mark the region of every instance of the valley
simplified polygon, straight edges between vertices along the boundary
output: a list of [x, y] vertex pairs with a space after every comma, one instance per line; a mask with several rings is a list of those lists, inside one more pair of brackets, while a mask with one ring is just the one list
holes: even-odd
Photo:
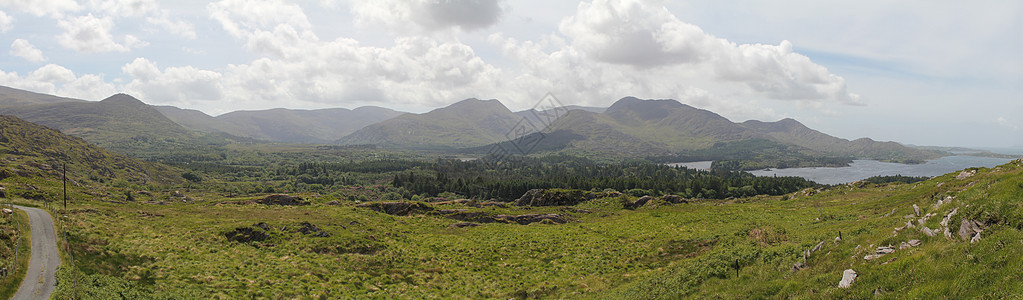
[[[4, 203], [46, 208], [58, 224], [61, 261], [54, 299], [210, 299], [457, 298], [955, 298], [1004, 298], [1023, 293], [1017, 269], [1023, 268], [1023, 161], [1017, 159], [988, 167], [964, 167], [936, 177], [877, 176], [846, 184], [825, 184], [791, 176], [755, 176], [743, 170], [808, 166], [842, 166], [859, 159], [915, 163], [948, 155], [947, 149], [923, 149], [867, 139], [843, 140], [808, 128], [795, 120], [733, 122], [714, 113], [670, 100], [621, 99], [609, 108], [565, 109], [553, 123], [517, 137], [538, 137], [531, 152], [497, 156], [491, 149], [516, 147], [507, 134], [535, 112], [512, 112], [497, 100], [468, 99], [419, 115], [378, 108], [307, 111], [274, 110], [231, 113], [215, 117], [171, 107], [153, 107], [123, 93], [98, 102], [72, 100], [1, 89], [0, 184]], [[3, 262], [16, 262], [15, 243], [23, 238], [18, 212], [0, 222]], [[705, 161], [702, 168], [688, 168], [666, 162]], [[848, 269], [857, 277], [847, 288], [838, 286]], [[69, 204], [63, 207], [65, 167]], [[24, 275], [23, 267], [0, 281]]]

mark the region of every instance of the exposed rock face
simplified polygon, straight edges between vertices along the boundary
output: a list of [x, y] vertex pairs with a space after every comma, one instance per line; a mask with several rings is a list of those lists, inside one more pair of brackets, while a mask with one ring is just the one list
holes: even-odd
[[951, 238], [952, 236], [951, 230], [949, 224], [950, 221], [952, 216], [953, 216], [957, 213], [958, 209], [959, 208], [955, 208], [945, 216], [939, 224], [942, 227], [938, 230], [944, 233], [947, 238]]
[[971, 220], [967, 219], [963, 219], [958, 233], [961, 238], [966, 241], [975, 242], [980, 240], [979, 235], [983, 231], [982, 224], [976, 221]]
[[301, 197], [282, 194], [275, 194], [256, 201], [259, 203], [266, 205], [276, 205], [293, 206], [308, 205], [309, 203], [304, 201]]
[[882, 257], [887, 254], [893, 253], [896, 251], [894, 247], [890, 246], [882, 246], [876, 248], [875, 254], [868, 255], [864, 256], [865, 261], [866, 260], [871, 260], [876, 259]]
[[243, 243], [256, 242], [263, 241], [269, 238], [269, 235], [263, 231], [255, 229], [251, 227], [239, 227], [232, 231], [224, 233], [225, 237], [230, 241], [235, 241]]
[[975, 175], [977, 171], [975, 170], [965, 170], [963, 171], [957, 175], [956, 179], [960, 180], [971, 177], [971, 176]]
[[857, 274], [854, 270], [850, 269], [848, 269], [843, 272], [843, 274], [842, 278], [838, 285], [839, 288], [847, 288], [851, 287], [851, 285], [855, 280], [857, 276]]
[[653, 197], [649, 196], [643, 196], [635, 201], [635, 202], [630, 203], [626, 203], [625, 206], [626, 209], [635, 209], [641, 207], [653, 199]]
[[909, 246], [914, 247], [916, 247], [922, 244], [923, 243], [919, 240], [915, 239], [908, 241]]
[[921, 211], [920, 207], [915, 204], [913, 204], [912, 207], [914, 211], [916, 217], [920, 217], [921, 215]]
[[310, 234], [315, 237], [330, 237], [331, 235], [327, 232], [308, 222], [303, 222], [298, 225], [300, 226], [297, 231], [303, 234], [310, 235]]
[[582, 202], [594, 199], [598, 197], [597, 193], [590, 192], [579, 190], [572, 190], [554, 189], [548, 190], [534, 189], [527, 192], [515, 202], [516, 206], [568, 206], [575, 205]]
[[375, 211], [391, 215], [406, 216], [411, 214], [422, 213], [433, 211], [433, 208], [427, 205], [417, 202], [370, 202], [372, 203], [367, 203], [356, 205], [356, 207], [368, 208]]
[[496, 218], [489, 214], [485, 212], [471, 212], [467, 210], [463, 209], [449, 209], [445, 210], [437, 210], [436, 213], [450, 219], [462, 221], [467, 222], [490, 223], [499, 222]]
[[662, 202], [663, 201], [674, 204], [684, 203], [688, 203], [688, 201], [676, 195], [666, 195], [661, 198]]
[[523, 225], [527, 225], [533, 223], [549, 223], [562, 224], [567, 222], [568, 220], [561, 215], [557, 214], [529, 214], [525, 215], [519, 215], [515, 216], [507, 215], [500, 215], [496, 216], [497, 219], [511, 222], [516, 223]]
[[562, 224], [568, 222], [566, 216], [558, 214], [536, 214], [514, 215], [505, 215], [503, 214], [494, 216], [486, 212], [475, 212], [464, 209], [448, 209], [444, 210], [436, 210], [435, 214], [440, 215], [446, 218], [461, 221], [464, 223], [512, 223], [524, 225], [535, 223]]

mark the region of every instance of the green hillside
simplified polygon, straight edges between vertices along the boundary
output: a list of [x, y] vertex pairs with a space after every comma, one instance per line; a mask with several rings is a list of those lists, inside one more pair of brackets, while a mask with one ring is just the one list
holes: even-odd
[[67, 164], [68, 176], [74, 185], [79, 187], [90, 184], [100, 184], [118, 181], [142, 185], [147, 184], [170, 184], [182, 182], [181, 171], [159, 164], [143, 161], [107, 151], [91, 144], [80, 138], [66, 135], [56, 130], [28, 122], [12, 116], [0, 116], [0, 160], [5, 161], [0, 173], [0, 179], [34, 178], [43, 180], [60, 181], [62, 177], [63, 165]]
[[[589, 298], [638, 299], [665, 298], [958, 298], [1011, 298], [1023, 293], [1020, 269], [1023, 265], [1023, 160], [992, 168], [975, 168], [916, 183], [857, 183], [827, 188], [812, 188], [780, 196], [759, 196], [721, 200], [689, 199], [658, 195], [642, 200], [643, 191], [600, 191], [572, 206], [524, 206], [468, 200], [430, 202], [345, 200], [346, 193], [369, 193], [382, 198], [383, 188], [342, 189], [338, 196], [304, 195], [307, 205], [284, 207], [259, 203], [263, 195], [222, 198], [210, 195], [203, 202], [128, 206], [95, 201], [79, 203], [68, 213], [72, 241], [90, 246], [74, 248], [80, 280], [79, 295], [105, 296], [128, 293], [140, 299], [170, 297], [191, 299], [222, 298]], [[859, 275], [849, 288], [838, 287], [847, 268]], [[586, 191], [552, 190], [548, 195], [584, 195]], [[63, 285], [57, 297], [69, 297], [76, 290]], [[62, 268], [61, 283], [72, 279], [71, 272]]]
[[419, 149], [451, 149], [480, 146], [507, 140], [506, 136], [521, 119], [496, 100], [467, 99], [443, 108], [438, 109], [422, 114], [405, 114], [361, 129], [339, 140], [339, 143], [346, 145], [371, 144], [389, 147], [397, 147]]
[[184, 128], [170, 120], [154, 108], [129, 95], [117, 94], [98, 102], [82, 101], [0, 107], [0, 114], [16, 116], [24, 120], [59, 130], [64, 133], [82, 138], [89, 142], [118, 153], [151, 160], [164, 161], [177, 161], [182, 156], [197, 157], [204, 155], [210, 150], [239, 139], [222, 133], [212, 134], [197, 133]]
[[28, 105], [35, 104], [57, 103], [64, 102], [83, 102], [83, 100], [73, 99], [38, 93], [12, 88], [4, 86], [0, 86], [0, 107]]

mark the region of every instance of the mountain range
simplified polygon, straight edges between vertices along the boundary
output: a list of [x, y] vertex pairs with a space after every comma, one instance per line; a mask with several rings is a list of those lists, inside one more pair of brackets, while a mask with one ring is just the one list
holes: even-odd
[[199, 111], [167, 106], [153, 107], [126, 94], [118, 94], [97, 102], [57, 97], [2, 87], [0, 91], [0, 114], [13, 115], [35, 123], [54, 128], [121, 153], [138, 154], [141, 147], [156, 151], [176, 148], [191, 149], [249, 139], [271, 142], [358, 145], [374, 145], [387, 148], [422, 150], [465, 151], [480, 154], [496, 147], [522, 153], [563, 153], [594, 157], [617, 158], [643, 158], [668, 161], [711, 160], [746, 160], [730, 168], [743, 169], [767, 166], [840, 165], [857, 158], [899, 162], [917, 162], [940, 156], [939, 152], [910, 148], [894, 142], [879, 142], [864, 138], [851, 141], [834, 137], [809, 128], [793, 119], [784, 119], [776, 122], [748, 121], [740, 123], [733, 122], [713, 112], [689, 106], [674, 100], [644, 100], [632, 97], [622, 98], [607, 108], [569, 106], [542, 112], [531, 110], [513, 112], [497, 100], [466, 99], [423, 114], [405, 113], [378, 107], [362, 107], [351, 110], [342, 108], [313, 110], [276, 109], [256, 111], [237, 111], [214, 117]]
[[336, 108], [312, 110], [297, 110], [280, 108], [256, 111], [236, 111], [213, 117], [200, 111], [184, 109], [171, 106], [157, 106], [156, 109], [175, 122], [189, 129], [202, 132], [222, 132], [241, 137], [253, 138], [258, 140], [289, 143], [302, 143], [321, 144], [333, 142], [362, 128], [403, 114], [404, 113], [385, 108], [369, 106], [354, 109]]

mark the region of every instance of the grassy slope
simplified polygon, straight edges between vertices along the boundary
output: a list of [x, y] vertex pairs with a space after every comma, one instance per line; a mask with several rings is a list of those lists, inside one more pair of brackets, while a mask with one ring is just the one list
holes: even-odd
[[[2, 245], [5, 254], [12, 252], [14, 247], [19, 247], [17, 253], [15, 271], [9, 271], [8, 276], [0, 278], [0, 299], [8, 299], [14, 295], [20, 286], [22, 280], [25, 276], [27, 267], [31, 252], [30, 245], [31, 234], [28, 215], [23, 210], [14, 209], [15, 213], [13, 218], [4, 215], [0, 221], [0, 230], [16, 230], [21, 232], [20, 239], [20, 244], [15, 245], [16, 241], [6, 239], [2, 241], [6, 245]], [[0, 268], [11, 268], [10, 261], [11, 257], [5, 255], [0, 261], [3, 265]]]
[[[318, 204], [302, 207], [269, 207], [258, 205], [118, 205], [98, 202], [78, 203], [68, 215], [80, 268], [109, 280], [137, 284], [159, 293], [230, 297], [348, 295], [391, 297], [429, 296], [487, 298], [530, 297], [727, 297], [863, 298], [872, 296], [876, 288], [884, 297], [962, 297], [1019, 295], [1023, 290], [1018, 271], [1023, 265], [1023, 206], [1023, 168], [1018, 161], [960, 181], [949, 175], [911, 185], [890, 185], [862, 188], [843, 186], [809, 196], [797, 193], [786, 200], [778, 196], [621, 210], [617, 199], [594, 200], [574, 208], [591, 210], [591, 214], [560, 207], [525, 209], [475, 209], [495, 213], [566, 213], [579, 222], [556, 225], [488, 224], [477, 228], [456, 229], [446, 227], [455, 221], [427, 215], [396, 217], [350, 206], [327, 206], [325, 197], [312, 200]], [[989, 224], [980, 243], [972, 244], [941, 236], [929, 237], [910, 229], [893, 236], [892, 229], [904, 223], [913, 203], [930, 212], [935, 198], [953, 196], [956, 200], [933, 211], [940, 214], [959, 206], [959, 214], [952, 218], [953, 232], [965, 216]], [[227, 241], [223, 233], [263, 221], [272, 227], [269, 241], [251, 244]], [[868, 262], [861, 258], [878, 245], [897, 244], [910, 239], [922, 239], [923, 245]], [[330, 238], [313, 237], [280, 228], [293, 228], [305, 220], [333, 234]], [[806, 261], [809, 268], [793, 273], [790, 266], [819, 241], [829, 241]], [[843, 269], [854, 268], [860, 276], [850, 289], [836, 288]], [[845, 240], [836, 244], [831, 242], [840, 230]], [[941, 215], [925, 223], [936, 229]], [[741, 265], [738, 277], [732, 266]]]

